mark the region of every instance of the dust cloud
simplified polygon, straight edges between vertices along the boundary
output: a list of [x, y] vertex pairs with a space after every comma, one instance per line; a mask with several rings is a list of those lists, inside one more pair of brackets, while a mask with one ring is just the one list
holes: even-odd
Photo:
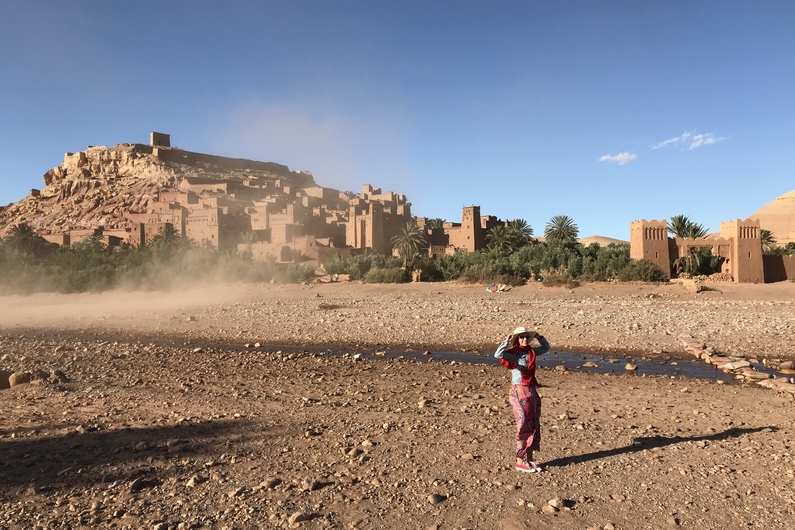
[[0, 296], [0, 330], [8, 331], [14, 328], [44, 328], [77, 329], [89, 327], [96, 322], [106, 328], [123, 329], [133, 321], [137, 329], [148, 324], [154, 329], [158, 327], [159, 320], [165, 316], [202, 307], [235, 302], [248, 297], [252, 287], [240, 284], [216, 284], [177, 291], [110, 291], [98, 293], [61, 294], [49, 293], [40, 293], [29, 295], [12, 295]]

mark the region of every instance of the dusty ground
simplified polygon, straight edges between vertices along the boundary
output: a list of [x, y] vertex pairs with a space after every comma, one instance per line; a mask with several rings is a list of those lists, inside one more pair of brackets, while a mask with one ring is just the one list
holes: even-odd
[[[484, 286], [436, 284], [377, 286], [342, 284], [225, 287], [182, 293], [138, 293], [0, 298], [0, 371], [41, 370], [46, 380], [0, 391], [0, 528], [351, 528], [526, 529], [791, 528], [795, 514], [794, 405], [793, 397], [754, 385], [635, 374], [607, 375], [541, 369], [543, 474], [517, 474], [512, 467], [513, 420], [507, 401], [510, 374], [499, 365], [442, 362], [433, 351], [488, 352], [516, 325], [534, 327], [548, 338], [555, 350], [635, 356], [676, 363], [687, 357], [678, 336], [691, 335], [727, 353], [746, 353], [759, 358], [792, 358], [795, 284], [716, 285], [713, 291], [693, 294], [680, 285], [587, 285], [571, 290], [528, 286], [501, 293], [486, 293]], [[429, 351], [418, 360], [376, 355], [386, 349]]]

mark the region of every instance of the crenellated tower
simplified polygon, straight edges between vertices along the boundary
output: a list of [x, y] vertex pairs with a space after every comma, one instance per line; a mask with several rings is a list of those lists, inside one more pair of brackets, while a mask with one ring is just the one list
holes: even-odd
[[669, 240], [667, 233], [667, 223], [664, 219], [660, 221], [656, 220], [647, 221], [646, 219], [633, 221], [630, 226], [630, 257], [633, 259], [645, 259], [655, 263], [670, 279], [670, 269], [671, 271]]

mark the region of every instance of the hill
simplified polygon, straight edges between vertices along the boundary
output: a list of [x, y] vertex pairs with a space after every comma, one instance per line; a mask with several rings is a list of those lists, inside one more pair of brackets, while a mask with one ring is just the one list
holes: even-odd
[[577, 240], [586, 247], [593, 243], [597, 243], [602, 246], [606, 246], [610, 244], [629, 244], [629, 241], [616, 239], [608, 237], [602, 236], [590, 236]]
[[795, 189], [778, 197], [761, 208], [750, 217], [754, 219], [759, 219], [761, 228], [770, 230], [775, 238], [779, 246], [783, 246], [791, 242], [795, 242]]
[[256, 180], [265, 185], [280, 180], [289, 185], [304, 187], [314, 185], [313, 177], [308, 172], [295, 172], [280, 164], [222, 157], [192, 152], [160, 145], [121, 144], [114, 147], [92, 146], [85, 151], [77, 153], [66, 153], [63, 164], [46, 172], [43, 177], [45, 189], [32, 189], [29, 196], [0, 210], [0, 235], [4, 234], [12, 225], [25, 222], [41, 234], [67, 233], [73, 230], [106, 229], [123, 229], [131, 226], [126, 214], [146, 213], [158, 197], [159, 191], [164, 188], [176, 188], [185, 178], [220, 180], [241, 182]]

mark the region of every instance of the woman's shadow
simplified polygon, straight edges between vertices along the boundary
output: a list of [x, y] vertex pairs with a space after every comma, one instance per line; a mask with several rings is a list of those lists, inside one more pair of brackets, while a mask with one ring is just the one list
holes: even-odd
[[749, 428], [731, 428], [719, 433], [708, 435], [686, 437], [680, 436], [651, 436], [634, 438], [631, 445], [589, 453], [564, 457], [545, 462], [545, 467], [565, 466], [570, 464], [587, 462], [613, 456], [641, 451], [686, 442], [709, 441], [725, 440], [731, 438], [735, 438], [746, 434], [768, 430], [772, 432], [779, 431], [778, 427], [772, 426]]

